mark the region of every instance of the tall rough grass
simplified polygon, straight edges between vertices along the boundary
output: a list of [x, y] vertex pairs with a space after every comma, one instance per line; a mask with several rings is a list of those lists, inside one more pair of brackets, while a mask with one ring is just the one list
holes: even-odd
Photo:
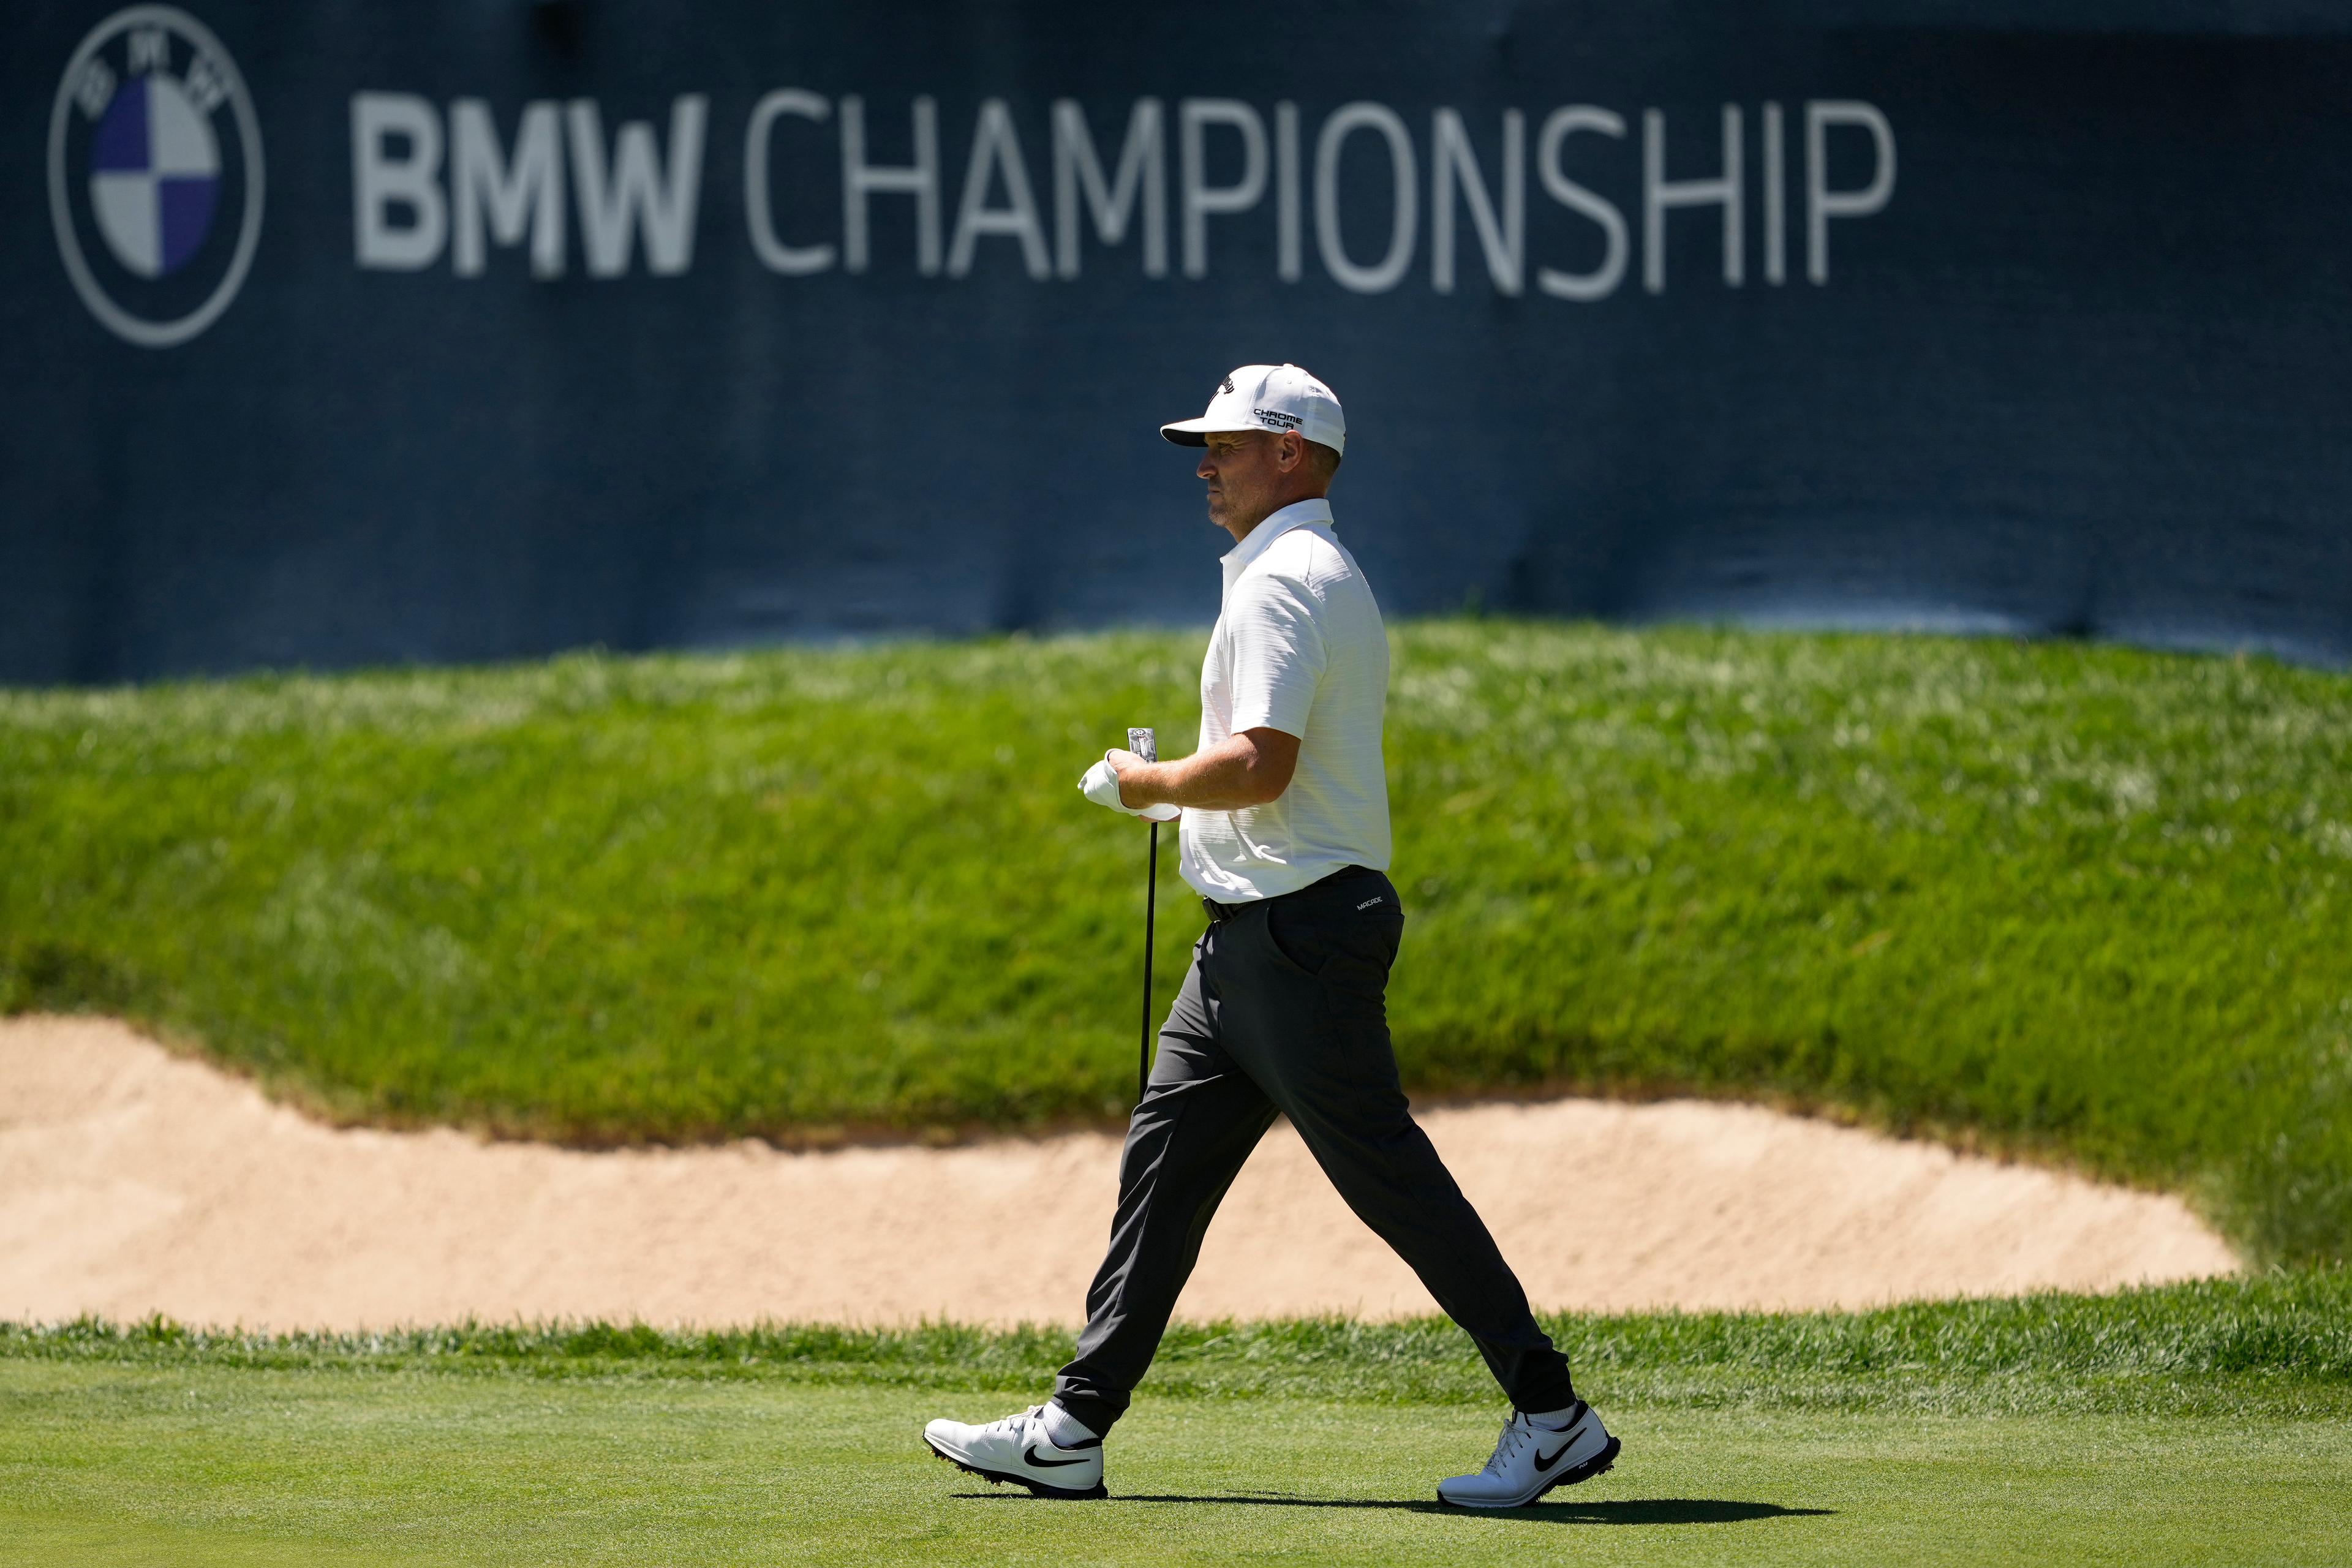
[[[2339, 1418], [2352, 1414], [2352, 1270], [2330, 1268], [2087, 1296], [2060, 1294], [1910, 1304], [1865, 1312], [1559, 1314], [1546, 1321], [1588, 1395], [1618, 1404], [2001, 1414], [2103, 1410]], [[942, 1322], [887, 1330], [782, 1324], [710, 1331], [668, 1331], [632, 1323], [461, 1325], [362, 1334], [275, 1334], [198, 1330], [158, 1319], [126, 1326], [90, 1320], [45, 1326], [0, 1324], [0, 1357], [113, 1363], [599, 1378], [774, 1379], [859, 1385], [1036, 1391], [1070, 1354], [1070, 1331], [1031, 1327], [999, 1331]], [[1492, 1381], [1459, 1329], [1435, 1318], [1393, 1322], [1320, 1319], [1176, 1325], [1163, 1342], [1145, 1392], [1210, 1398], [1311, 1397], [1440, 1403], [1493, 1398]]]

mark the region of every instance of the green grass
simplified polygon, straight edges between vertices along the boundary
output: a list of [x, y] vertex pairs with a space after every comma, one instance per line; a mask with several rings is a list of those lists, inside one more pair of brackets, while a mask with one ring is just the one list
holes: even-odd
[[782, 1329], [691, 1337], [613, 1328], [456, 1330], [380, 1338], [272, 1340], [89, 1325], [0, 1331], [0, 1564], [693, 1564], [748, 1563], [1525, 1563], [1531, 1553], [1602, 1563], [2343, 1563], [2352, 1547], [2352, 1275], [2337, 1270], [2113, 1297], [1938, 1304], [1870, 1314], [1563, 1319], [1586, 1387], [1628, 1446], [1617, 1470], [1538, 1508], [1495, 1517], [1450, 1514], [1429, 1503], [1433, 1480], [1482, 1461], [1501, 1411], [1455, 1331], [1435, 1324], [1273, 1323], [1179, 1333], [1111, 1446], [1108, 1503], [1052, 1506], [982, 1487], [923, 1455], [916, 1433], [929, 1415], [988, 1419], [1034, 1393], [1066, 1338], [933, 1328], [894, 1334]]
[[[396, 1123], [445, 1121], [592, 1143], [756, 1134], [806, 1143], [864, 1126], [927, 1131], [1114, 1116], [1129, 1080], [1140, 830], [1080, 801], [1076, 773], [1130, 721], [1190, 733], [1199, 636], [1170, 634], [623, 660], [585, 657], [509, 668], [0, 694], [0, 1007], [111, 1008], [204, 1048], [331, 1114]], [[1402, 626], [1389, 731], [1397, 862], [1412, 920], [1391, 1003], [1402, 1061], [1416, 1088], [1453, 1091], [1549, 1086], [1766, 1097], [2189, 1191], [2259, 1259], [2352, 1254], [2352, 679], [2269, 664], [2070, 645], [1467, 623]], [[1194, 926], [1169, 875], [1159, 973], [1171, 984]]]
[[783, 1385], [422, 1384], [320, 1373], [134, 1373], [0, 1365], [0, 1564], [137, 1568], [268, 1564], [456, 1564], [984, 1563], [2341, 1563], [2352, 1547], [2352, 1429], [2338, 1422], [2188, 1426], [2141, 1417], [1897, 1418], [1880, 1415], [1633, 1415], [1618, 1423], [1629, 1447], [1617, 1470], [1533, 1509], [1486, 1517], [1448, 1512], [1430, 1500], [1436, 1479], [1478, 1466], [1494, 1436], [1487, 1412], [1293, 1401], [1253, 1409], [1182, 1400], [1139, 1411], [1114, 1439], [1111, 1500], [1085, 1505], [1046, 1504], [977, 1483], [921, 1453], [916, 1434], [929, 1415], [990, 1419], [1003, 1410], [909, 1395]]
[[[1963, 1415], [2127, 1414], [2237, 1418], [2352, 1417], [2352, 1269], [2336, 1268], [2096, 1294], [1920, 1302], [1864, 1312], [1562, 1314], [1546, 1320], [1588, 1395], [1612, 1405]], [[997, 1332], [943, 1323], [893, 1329], [791, 1325], [673, 1333], [641, 1325], [478, 1325], [364, 1334], [273, 1335], [187, 1329], [161, 1320], [141, 1324], [0, 1325], [0, 1360], [138, 1369], [517, 1376], [541, 1382], [624, 1380], [739, 1381], [1013, 1394], [1043, 1388], [1072, 1349], [1067, 1331], [1032, 1328]], [[1144, 1388], [1150, 1397], [1237, 1400], [1329, 1399], [1394, 1404], [1478, 1403], [1492, 1398], [1492, 1383], [1463, 1333], [1433, 1318], [1384, 1324], [1340, 1319], [1172, 1326]]]

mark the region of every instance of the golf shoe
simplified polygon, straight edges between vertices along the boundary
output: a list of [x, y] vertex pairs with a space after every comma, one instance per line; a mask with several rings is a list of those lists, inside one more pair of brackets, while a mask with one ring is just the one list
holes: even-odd
[[1580, 1482], [1611, 1468], [1622, 1447], [1589, 1405], [1579, 1401], [1555, 1427], [1516, 1410], [1503, 1427], [1495, 1451], [1481, 1472], [1444, 1479], [1436, 1489], [1440, 1502], [1467, 1508], [1505, 1509], [1529, 1505], [1554, 1488]]
[[940, 1419], [927, 1424], [924, 1440], [935, 1454], [989, 1481], [1017, 1484], [1042, 1497], [1073, 1500], [1105, 1498], [1102, 1443], [1099, 1438], [1087, 1438], [1067, 1449], [1055, 1445], [1048, 1435], [1043, 1405], [985, 1425], [974, 1426]]

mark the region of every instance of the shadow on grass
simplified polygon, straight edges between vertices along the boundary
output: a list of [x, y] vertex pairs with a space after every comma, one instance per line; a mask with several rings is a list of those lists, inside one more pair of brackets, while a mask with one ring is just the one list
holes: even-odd
[[[1622, 1525], [1719, 1524], [1773, 1518], [1830, 1516], [1836, 1510], [1729, 1500], [1695, 1499], [1657, 1499], [1545, 1503], [1507, 1510], [1476, 1510], [1478, 1515], [1559, 1523]], [[1116, 1494], [1107, 1500], [1142, 1503], [1394, 1510], [1471, 1517], [1474, 1512], [1425, 1500], [1311, 1498], [1276, 1493], [1237, 1493], [1218, 1495], [1156, 1494]], [[1018, 1490], [956, 1493], [967, 1500], [1043, 1501]]]

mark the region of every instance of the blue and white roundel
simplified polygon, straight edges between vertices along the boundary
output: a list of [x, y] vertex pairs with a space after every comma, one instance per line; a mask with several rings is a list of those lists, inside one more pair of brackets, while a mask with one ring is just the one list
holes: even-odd
[[165, 347], [185, 342], [209, 328], [235, 299], [250, 268], [259, 237], [264, 176], [258, 123], [242, 77], [220, 40], [190, 15], [166, 5], [136, 5], [117, 12], [90, 31], [67, 63], [52, 108], [48, 150], [49, 195], [59, 253], [68, 279], [91, 314], [117, 337], [144, 347]]
[[115, 257], [132, 272], [148, 279], [177, 271], [193, 257], [210, 231], [220, 184], [219, 146], [209, 126], [175, 81], [151, 74], [121, 82], [95, 128], [89, 156], [90, 200], [100, 229]]

